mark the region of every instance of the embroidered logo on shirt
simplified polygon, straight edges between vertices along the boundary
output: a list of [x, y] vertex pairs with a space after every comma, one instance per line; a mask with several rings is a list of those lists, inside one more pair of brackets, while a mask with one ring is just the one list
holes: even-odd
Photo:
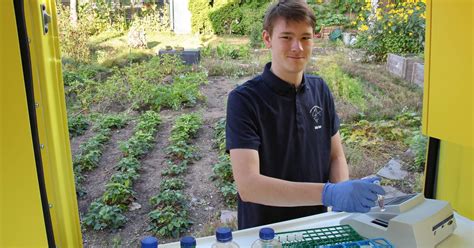
[[312, 107], [310, 111], [310, 114], [315, 122], [315, 126], [314, 129], [319, 129], [323, 126], [321, 124], [322, 108], [316, 105]]

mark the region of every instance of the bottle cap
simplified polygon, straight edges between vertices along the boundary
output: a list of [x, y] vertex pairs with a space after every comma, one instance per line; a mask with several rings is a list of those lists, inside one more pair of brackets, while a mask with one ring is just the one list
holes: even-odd
[[194, 237], [190, 236], [186, 236], [182, 238], [181, 238], [180, 242], [180, 246], [183, 248], [188, 248], [195, 247], [196, 245], [196, 241]]
[[259, 232], [259, 235], [260, 239], [265, 240], [271, 240], [275, 237], [275, 233], [273, 229], [271, 228], [261, 228]]
[[232, 240], [232, 232], [230, 228], [226, 227], [218, 227], [216, 231], [216, 237], [217, 241], [222, 242], [227, 242]]
[[154, 237], [150, 236], [147, 236], [141, 240], [141, 248], [157, 248], [158, 246], [158, 239]]

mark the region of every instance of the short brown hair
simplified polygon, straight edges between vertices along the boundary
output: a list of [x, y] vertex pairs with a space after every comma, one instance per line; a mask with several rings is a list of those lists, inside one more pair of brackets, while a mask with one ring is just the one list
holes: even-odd
[[287, 21], [305, 22], [312, 27], [314, 32], [316, 22], [316, 18], [312, 9], [308, 5], [305, 1], [301, 0], [279, 0], [268, 8], [264, 18], [263, 29], [272, 34], [274, 22], [280, 17]]

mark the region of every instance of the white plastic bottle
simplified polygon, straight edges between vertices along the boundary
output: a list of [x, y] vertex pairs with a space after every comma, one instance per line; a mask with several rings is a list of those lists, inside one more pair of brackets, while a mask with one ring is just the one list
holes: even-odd
[[251, 247], [254, 248], [282, 248], [282, 246], [281, 242], [275, 239], [275, 233], [273, 229], [271, 228], [261, 228], [259, 232], [259, 239], [254, 242]]
[[232, 232], [230, 228], [226, 227], [218, 227], [216, 231], [216, 241], [212, 246], [212, 248], [239, 248], [239, 245], [233, 241], [232, 240]]

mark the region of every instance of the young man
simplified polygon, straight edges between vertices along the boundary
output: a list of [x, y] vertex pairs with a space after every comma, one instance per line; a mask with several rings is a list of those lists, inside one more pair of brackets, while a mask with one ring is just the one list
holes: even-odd
[[272, 53], [272, 61], [265, 66], [263, 73], [233, 90], [229, 95], [227, 109], [226, 148], [230, 153], [233, 172], [239, 194], [238, 205], [238, 227], [242, 229], [302, 217], [327, 211], [326, 207], [331, 205], [334, 211], [367, 212], [375, 205], [377, 194], [386, 194], [381, 187], [373, 183], [374, 179], [356, 180], [349, 181], [348, 166], [344, 155], [339, 132], [339, 120], [335, 110], [333, 99], [327, 86], [321, 78], [304, 74], [304, 70], [312, 54], [315, 17], [312, 11], [304, 1], [288, 0], [272, 5], [267, 11], [264, 22], [263, 40]]

